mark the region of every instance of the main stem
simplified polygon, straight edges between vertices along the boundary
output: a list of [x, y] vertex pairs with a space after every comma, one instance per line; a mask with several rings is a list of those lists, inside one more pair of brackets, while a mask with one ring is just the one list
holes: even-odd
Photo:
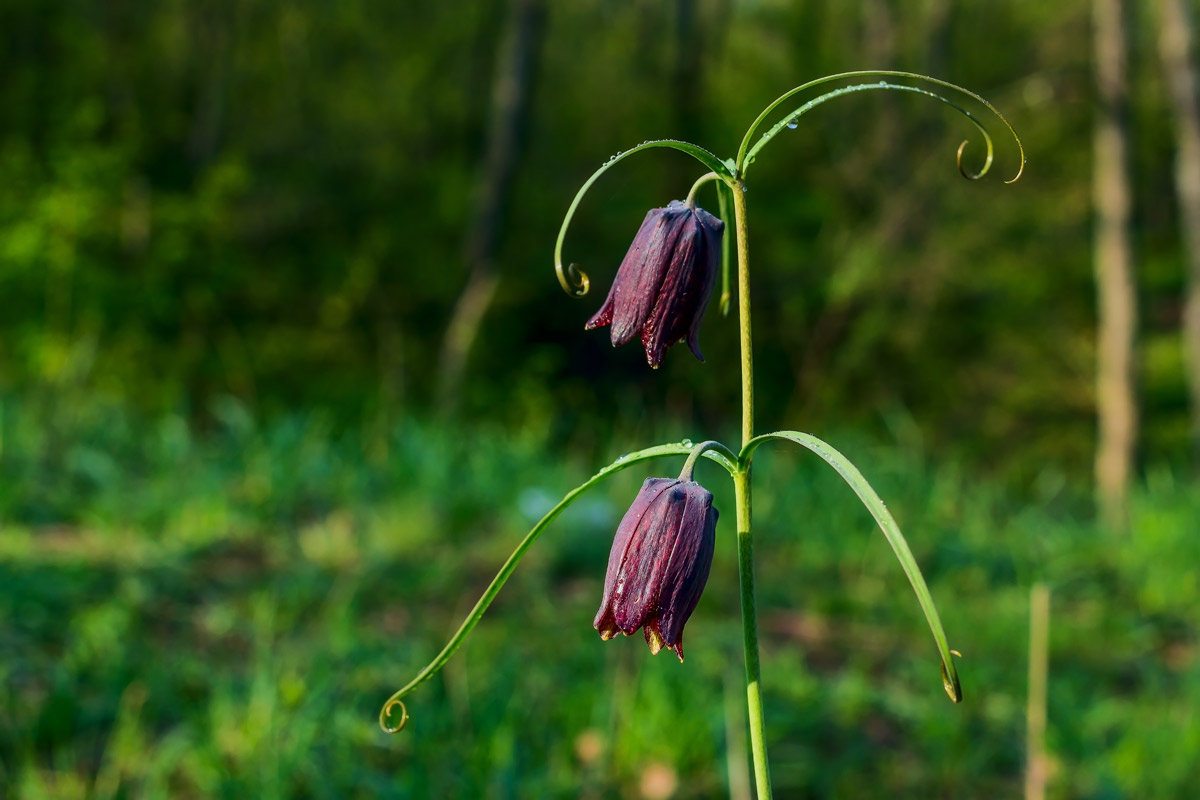
[[[750, 465], [743, 464], [734, 477], [744, 651], [746, 667], [746, 696], [751, 748], [758, 800], [770, 800], [772, 793], [765, 741], [754, 584], [753, 546], [751, 519], [751, 496]], [[743, 448], [754, 436], [753, 384], [753, 353], [752, 349], [747, 221], [744, 187], [739, 181], [731, 185], [734, 202], [734, 215], [738, 265], [738, 284], [742, 403], [742, 442]]]
[[754, 400], [753, 355], [751, 329], [749, 266], [745, 190], [740, 181], [731, 184], [734, 203], [735, 232], [737, 249], [740, 349], [741, 369], [742, 443], [743, 448], [754, 436]]

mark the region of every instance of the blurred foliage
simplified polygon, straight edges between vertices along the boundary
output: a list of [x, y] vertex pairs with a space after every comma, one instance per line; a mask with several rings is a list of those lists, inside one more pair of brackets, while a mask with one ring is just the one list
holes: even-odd
[[[932, 451], [952, 453], [1029, 484], [1046, 462], [1086, 481], [1092, 444], [1092, 326], [1088, 167], [1091, 107], [1087, 3], [979, 2], [969, 9], [930, 0], [877, 3], [693, 2], [604, 4], [591, 0], [551, 7], [523, 153], [498, 255], [502, 284], [475, 351], [461, 407], [467, 415], [547, 426], [561, 436], [588, 423], [600, 437], [646, 420], [683, 417], [716, 428], [736, 409], [734, 325], [711, 312], [703, 333], [707, 368], [675, 353], [660, 375], [648, 372], [634, 348], [611, 353], [602, 334], [582, 332], [644, 211], [686, 193], [696, 166], [678, 154], [644, 154], [597, 184], [566, 247], [597, 279], [593, 296], [580, 304], [560, 295], [549, 260], [557, 225], [577, 185], [610, 154], [650, 137], [682, 136], [729, 156], [756, 112], [781, 91], [820, 74], [869, 66], [922, 70], [976, 89], [1006, 113], [1026, 139], [1031, 164], [1022, 183], [1000, 185], [1016, 168], [1013, 149], [1001, 141], [995, 179], [967, 184], [953, 170], [953, 149], [970, 128], [936, 104], [908, 96], [860, 95], [827, 105], [766, 151], [749, 188], [762, 424], [818, 430], [852, 425], [885, 435], [892, 419], [912, 419]], [[0, 104], [0, 389], [74, 386], [155, 413], [181, 412], [203, 422], [212, 397], [229, 394], [267, 417], [297, 407], [324, 406], [339, 424], [377, 413], [403, 414], [429, 407], [443, 326], [467, 276], [462, 254], [481, 158], [504, 4], [348, 2], [10, 2], [0, 8]], [[1135, 15], [1137, 217], [1144, 312], [1146, 462], [1183, 461], [1187, 426], [1178, 332], [1181, 275], [1170, 173], [1171, 143], [1147, 3]]]
[[[437, 651], [530, 523], [595, 466], [572, 458], [548, 471], [544, 437], [495, 429], [413, 424], [333, 438], [320, 416], [288, 416], [260, 427], [237, 401], [225, 400], [213, 435], [193, 439], [178, 416], [141, 428], [119, 414], [50, 419], [41, 408], [7, 403], [3, 432], [0, 564], [0, 796], [17, 800], [88, 798], [329, 797], [659, 797], [644, 787], [655, 780], [683, 799], [726, 794], [725, 732], [741, 725], [737, 567], [733, 532], [722, 524], [710, 583], [688, 627], [687, 662], [649, 655], [639, 636], [602, 644], [591, 627], [613, 528], [644, 475], [640, 469], [620, 475], [570, 509], [530, 554], [468, 643], [439, 677], [409, 697], [410, 727], [389, 738], [375, 724], [379, 704]], [[1046, 480], [1030, 505], [950, 464], [934, 470], [922, 455], [836, 435], [832, 439], [866, 469], [907, 532], [962, 659], [965, 703], [950, 705], [941, 687], [936, 652], [909, 587], [883, 538], [847, 487], [816, 459], [781, 447], [764, 447], [756, 464], [760, 602], [768, 731], [777, 793], [785, 797], [1017, 796], [1022, 780], [1028, 590], [1039, 579], [1052, 586], [1049, 729], [1052, 796], [1147, 799], [1187, 797], [1199, 776], [1190, 713], [1200, 701], [1197, 559], [1200, 493], [1165, 470], [1156, 471], [1136, 498], [1132, 535], [1115, 538], [1075, 520], [1091, 503]], [[698, 475], [730, 510], [732, 491], [719, 467], [702, 462]], [[667, 475], [681, 460], [668, 458], [644, 472]], [[27, 433], [72, 428], [63, 440]], [[101, 451], [131, 467], [116, 471]]]

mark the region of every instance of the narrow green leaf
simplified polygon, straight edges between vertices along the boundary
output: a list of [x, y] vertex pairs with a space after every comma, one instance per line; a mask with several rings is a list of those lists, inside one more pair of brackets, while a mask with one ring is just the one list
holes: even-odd
[[738, 460], [744, 467], [748, 465], [757, 447], [767, 440], [778, 439], [792, 442], [808, 449], [823, 459], [839, 473], [855, 492], [874, 518], [891, 546], [911, 584], [937, 644], [942, 663], [942, 677], [945, 690], [953, 702], [962, 702], [962, 690], [953, 659], [938, 612], [921, 572], [899, 527], [881, 499], [858, 469], [841, 453], [825, 442], [811, 435], [794, 431], [778, 431], [754, 437], [743, 448]]
[[[402, 699], [443, 668], [476, 625], [524, 556], [548, 526], [577, 499], [608, 477], [641, 462], [666, 456], [687, 455], [696, 448], [690, 441], [659, 445], [623, 455], [567, 494], [563, 499], [541, 518], [511, 554], [456, 632], [438, 655], [408, 683], [390, 697], [380, 711], [380, 725], [385, 732], [394, 733], [402, 729], [409, 718]], [[732, 474], [737, 468], [726, 453], [710, 449], [703, 452], [703, 456], [719, 463]], [[403, 711], [397, 724], [390, 724], [391, 712], [398, 704]]]
[[721, 256], [719, 308], [722, 316], [728, 316], [731, 305], [731, 268], [732, 262], [731, 251], [733, 238], [732, 201], [731, 190], [727, 184], [723, 182], [717, 185], [719, 217], [726, 223], [726, 232], [722, 239], [722, 252]]
[[724, 162], [715, 155], [702, 147], [679, 140], [664, 139], [648, 141], [613, 156], [589, 177], [576, 194], [564, 218], [556, 241], [554, 258], [556, 274], [563, 289], [572, 296], [581, 297], [587, 294], [590, 284], [588, 276], [573, 263], [564, 267], [562, 259], [562, 249], [569, 225], [582, 199], [593, 183], [606, 171], [634, 153], [651, 148], [669, 148], [678, 150], [692, 156], [709, 170], [726, 180], [731, 179], [731, 172]]
[[905, 91], [928, 96], [953, 108], [968, 119], [982, 135], [987, 152], [983, 166], [977, 172], [970, 172], [964, 168], [962, 158], [967, 142], [963, 142], [958, 149], [957, 162], [960, 173], [973, 180], [983, 177], [991, 167], [994, 149], [991, 135], [973, 113], [940, 94], [922, 87], [884, 81], [848, 86], [833, 90], [805, 103], [796, 110], [784, 116], [756, 141], [754, 139], [760, 126], [795, 96], [816, 86], [850, 78], [872, 77], [885, 78], [890, 77], [916, 81], [950, 90], [970, 98], [984, 107], [1002, 123], [1012, 137], [1019, 151], [1020, 165], [1016, 175], [1005, 182], [1012, 183], [1019, 179], [1025, 166], [1025, 155], [1022, 142], [1009, 122], [990, 102], [976, 93], [950, 82], [916, 73], [891, 70], [867, 70], [842, 73], [819, 78], [789, 90], [765, 108], [749, 127], [740, 145], [736, 162], [736, 174], [743, 179], [759, 150], [785, 127], [811, 109], [831, 99], [853, 92], [872, 90]]

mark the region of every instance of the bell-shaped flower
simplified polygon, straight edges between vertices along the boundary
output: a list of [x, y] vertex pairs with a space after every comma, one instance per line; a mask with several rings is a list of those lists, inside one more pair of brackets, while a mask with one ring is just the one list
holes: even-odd
[[611, 324], [611, 341], [614, 346], [625, 344], [639, 333], [645, 349], [648, 363], [655, 368], [660, 367], [668, 347], [685, 339], [698, 360], [704, 360], [698, 344], [699, 325], [713, 290], [720, 257], [724, 223], [703, 209], [673, 200], [666, 208], [653, 209], [648, 212], [619, 268], [607, 298], [601, 308], [586, 324], [586, 330]]
[[602, 639], [608, 640], [619, 632], [629, 636], [641, 627], [651, 651], [656, 654], [664, 647], [672, 648], [682, 662], [682, 635], [684, 626], [697, 604], [709, 575], [715, 544], [715, 528], [718, 516], [711, 493], [692, 480], [648, 478], [619, 525], [610, 554], [603, 596], [594, 624]]

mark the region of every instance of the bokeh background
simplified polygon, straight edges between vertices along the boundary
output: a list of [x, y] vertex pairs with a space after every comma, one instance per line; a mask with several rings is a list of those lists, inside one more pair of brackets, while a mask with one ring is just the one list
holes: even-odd
[[[625, 451], [678, 438], [737, 440], [737, 324], [710, 308], [701, 333], [706, 365], [678, 348], [653, 372], [636, 346], [612, 350], [603, 332], [583, 332], [645, 210], [682, 197], [699, 173], [695, 162], [669, 150], [640, 153], [605, 175], [586, 198], [565, 247], [595, 282], [587, 300], [566, 298], [551, 270], [557, 227], [578, 186], [610, 155], [649, 138], [686, 138], [728, 157], [760, 109], [788, 88], [823, 74], [870, 67], [919, 71], [974, 88], [1003, 111], [1024, 138], [1030, 164], [1016, 185], [1017, 153], [996, 124], [996, 166], [984, 181], [963, 181], [953, 151], [973, 129], [942, 105], [905, 93], [861, 93], [824, 105], [765, 149], [749, 184], [760, 429], [803, 429], [831, 441], [856, 461], [895, 512], [930, 583], [963, 671], [966, 703], [953, 707], [942, 693], [935, 650], [901, 570], [841, 480], [799, 453], [763, 450], [755, 476], [767, 731], [777, 793], [783, 797], [1020, 797], [1031, 760], [1050, 797], [1171, 798], [1190, 796], [1199, 779], [1200, 498], [1182, 325], [1189, 280], [1174, 165], [1182, 147], [1160, 40], [1167, 1], [1130, 4], [1118, 29], [1128, 46], [1129, 146], [1136, 434], [1116, 518], [1096, 513], [1098, 327], [1092, 139], [1099, 119], [1092, 3], [1023, 0], [506, 2], [3, 0], [0, 17], [0, 796], [13, 798], [402, 797], [747, 797], [735, 548], [723, 523], [710, 585], [689, 626], [684, 666], [632, 639], [601, 644], [591, 628], [612, 531], [643, 477], [679, 469], [673, 462], [624, 473], [579, 503], [543, 538], [447, 671], [410, 698], [410, 728], [388, 737], [375, 724], [379, 705], [439, 649], [525, 530], [570, 488]], [[1039, 583], [1051, 591], [1045, 740], [1027, 755], [1030, 596]], [[699, 470], [731, 523], [733, 501], [718, 469]]]

